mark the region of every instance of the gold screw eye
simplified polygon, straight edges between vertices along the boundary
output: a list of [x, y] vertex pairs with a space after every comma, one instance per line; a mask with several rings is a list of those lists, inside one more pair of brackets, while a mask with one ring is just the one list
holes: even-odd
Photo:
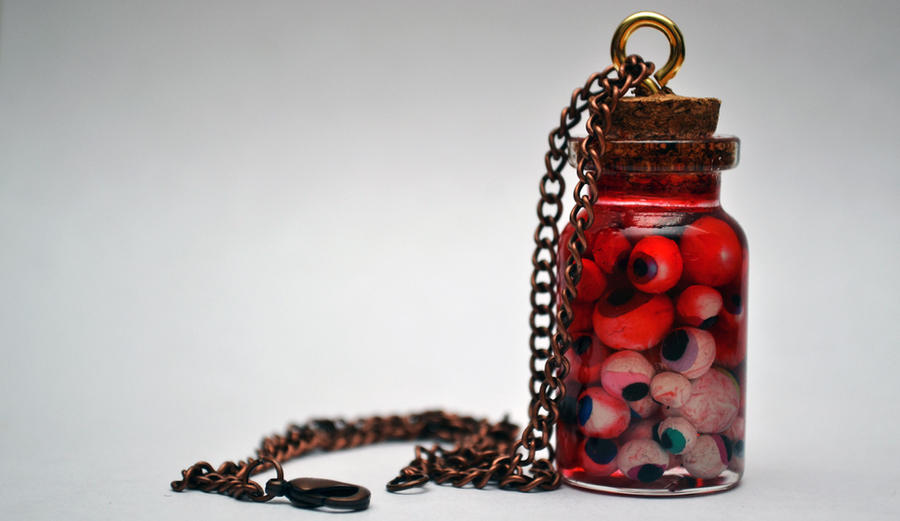
[[622, 21], [613, 36], [611, 46], [611, 56], [614, 65], [618, 68], [625, 62], [627, 55], [625, 50], [627, 41], [634, 31], [641, 27], [652, 27], [663, 33], [668, 39], [670, 46], [670, 55], [668, 61], [654, 75], [655, 81], [651, 78], [644, 79], [643, 85], [653, 93], [658, 93], [663, 86], [675, 76], [684, 61], [685, 49], [683, 35], [675, 23], [664, 15], [650, 11], [642, 11], [631, 15]]

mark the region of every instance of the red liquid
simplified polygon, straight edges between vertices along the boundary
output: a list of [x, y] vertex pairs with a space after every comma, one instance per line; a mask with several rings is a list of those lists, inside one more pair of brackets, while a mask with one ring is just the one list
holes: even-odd
[[[584, 257], [600, 268], [585, 275], [594, 278], [581, 283], [579, 289], [603, 287], [603, 294], [586, 302], [580, 297], [570, 329], [574, 343], [567, 355], [570, 365], [558, 428], [557, 464], [569, 484], [618, 493], [644, 495], [695, 494], [735, 487], [743, 471], [747, 305], [747, 243], [742, 229], [718, 204], [719, 173], [713, 172], [665, 174], [604, 173], [600, 178], [599, 202], [593, 207], [594, 222], [587, 234], [588, 244]], [[560, 282], [569, 254], [565, 247], [574, 230], [569, 224], [561, 234], [558, 256]]]

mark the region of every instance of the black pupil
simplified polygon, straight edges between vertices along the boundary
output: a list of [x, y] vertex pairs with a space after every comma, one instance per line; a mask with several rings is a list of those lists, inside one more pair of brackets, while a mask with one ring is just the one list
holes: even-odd
[[617, 454], [617, 448], [614, 442], [608, 439], [594, 438], [589, 438], [585, 444], [585, 451], [589, 458], [596, 463], [601, 464], [607, 464], [613, 461]]
[[577, 420], [577, 398], [570, 396], [565, 396], [560, 402], [559, 411], [561, 423], [575, 424]]
[[634, 291], [630, 288], [619, 288], [613, 291], [608, 295], [607, 300], [608, 304], [615, 306], [619, 306], [624, 304], [628, 302], [634, 295]]
[[584, 354], [590, 348], [591, 344], [591, 338], [588, 336], [582, 336], [575, 341], [574, 346], [575, 351], [579, 356]]
[[646, 274], [648, 270], [646, 262], [642, 259], [639, 258], [634, 261], [633, 266], [633, 271], [638, 277], [642, 277]]
[[639, 469], [637, 476], [640, 481], [649, 483], [658, 479], [663, 475], [663, 469], [658, 466], [650, 464], [645, 464]]
[[699, 326], [700, 330], [701, 329], [707, 330], [713, 327], [717, 322], [719, 317], [718, 316], [714, 316], [709, 318], [708, 318], [702, 322]]
[[733, 314], [740, 314], [742, 307], [742, 300], [740, 294], [735, 293], [730, 295], [727, 301], [729, 305], [727, 307], [729, 312]]
[[646, 397], [649, 391], [649, 387], [646, 383], [638, 382], [629, 385], [622, 389], [622, 397], [627, 401], [636, 401]]
[[665, 338], [662, 347], [662, 354], [665, 359], [673, 361], [680, 359], [683, 355], [688, 344], [689, 338], [687, 333], [683, 330], [676, 330]]

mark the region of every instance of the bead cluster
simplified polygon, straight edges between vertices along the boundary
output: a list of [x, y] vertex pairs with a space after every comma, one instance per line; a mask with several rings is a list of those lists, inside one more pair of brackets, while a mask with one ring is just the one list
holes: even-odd
[[[613, 226], [590, 231], [569, 331], [575, 341], [565, 353], [569, 365], [558, 433], [558, 460], [562, 469], [576, 469], [590, 480], [613, 475], [648, 484], [658, 480], [670, 469], [703, 481], [717, 477], [728, 468], [741, 472], [744, 432], [742, 379], [745, 354], [745, 252], [740, 238], [726, 220], [707, 214], [684, 226], [618, 228]], [[564, 268], [568, 255], [563, 250], [559, 265]]]

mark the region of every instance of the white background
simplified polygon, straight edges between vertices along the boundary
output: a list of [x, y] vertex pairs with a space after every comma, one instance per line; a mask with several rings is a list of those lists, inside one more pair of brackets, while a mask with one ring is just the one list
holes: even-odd
[[[357, 518], [434, 519], [486, 518], [625, 519], [895, 519], [900, 515], [898, 422], [900, 193], [897, 95], [900, 4], [893, 2], [562, 2], [519, 3], [393, 2], [5, 1], [0, 9], [0, 443], [0, 515], [5, 519], [293, 519], [326, 516], [274, 504], [262, 506], [199, 493], [172, 494], [167, 484], [198, 458], [218, 462], [249, 456], [261, 436], [308, 417], [400, 412], [436, 407], [525, 421], [529, 256], [545, 137], [573, 88], [609, 62], [608, 42], [620, 19], [638, 9], [657, 9], [673, 17], [685, 33], [688, 58], [671, 86], [680, 94], [723, 98], [720, 131], [743, 138], [742, 165], [724, 175], [723, 205], [745, 226], [751, 245], [748, 473], [737, 491], [711, 497], [658, 501], [599, 496], [570, 489], [531, 495], [432, 486], [410, 497], [384, 493], [383, 484], [413, 456], [411, 443], [306, 458], [286, 465], [288, 476], [325, 476], [364, 484], [373, 490], [373, 507]], [[661, 64], [667, 49], [658, 33], [637, 34], [629, 48]]]

